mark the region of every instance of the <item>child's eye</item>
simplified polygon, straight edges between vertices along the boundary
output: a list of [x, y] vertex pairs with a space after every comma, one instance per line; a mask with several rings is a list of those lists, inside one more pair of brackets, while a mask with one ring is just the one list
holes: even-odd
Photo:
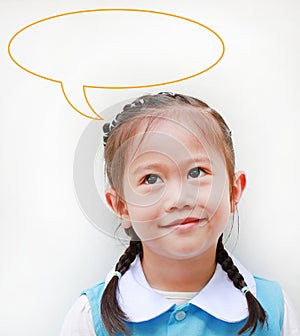
[[156, 174], [150, 174], [146, 176], [144, 180], [145, 182], [145, 184], [152, 184], [161, 183], [163, 182], [161, 178]]
[[195, 178], [197, 178], [205, 174], [204, 170], [198, 167], [196, 167], [192, 169], [188, 172], [188, 177]]

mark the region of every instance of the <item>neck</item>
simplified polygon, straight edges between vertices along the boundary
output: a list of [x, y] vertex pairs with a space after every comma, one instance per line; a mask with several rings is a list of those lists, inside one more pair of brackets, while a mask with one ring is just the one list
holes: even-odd
[[207, 284], [215, 272], [216, 264], [216, 249], [215, 247], [198, 256], [187, 259], [180, 260], [176, 259], [172, 259], [152, 254], [147, 248], [143, 248], [143, 255], [142, 266], [146, 278], [151, 287], [159, 290], [183, 292], [198, 292]]

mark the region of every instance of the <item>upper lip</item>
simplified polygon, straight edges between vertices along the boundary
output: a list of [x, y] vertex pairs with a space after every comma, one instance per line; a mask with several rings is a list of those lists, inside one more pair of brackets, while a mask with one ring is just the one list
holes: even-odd
[[198, 221], [202, 219], [204, 219], [204, 218], [188, 217], [189, 218], [178, 219], [166, 225], [163, 226], [166, 227], [171, 227], [183, 224], [186, 224], [192, 222]]

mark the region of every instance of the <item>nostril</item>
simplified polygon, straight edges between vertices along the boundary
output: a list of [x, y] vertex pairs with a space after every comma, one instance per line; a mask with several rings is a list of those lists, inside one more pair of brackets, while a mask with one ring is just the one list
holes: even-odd
[[173, 201], [166, 201], [165, 206], [166, 211], [172, 211], [180, 209], [190, 209], [192, 206], [192, 202], [187, 202], [187, 199], [181, 198], [178, 199]]

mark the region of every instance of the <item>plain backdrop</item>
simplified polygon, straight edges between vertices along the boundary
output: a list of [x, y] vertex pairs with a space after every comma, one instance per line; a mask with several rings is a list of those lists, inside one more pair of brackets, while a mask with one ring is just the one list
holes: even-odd
[[[87, 90], [88, 97], [93, 107], [99, 112], [106, 110], [105, 118], [109, 118], [120, 102], [148, 92], [167, 91], [186, 93], [203, 99], [222, 114], [232, 130], [237, 156], [237, 168], [246, 171], [249, 185], [239, 206], [240, 232], [235, 250], [236, 229], [228, 246], [250, 271], [264, 277], [277, 280], [289, 295], [300, 314], [299, 261], [299, 191], [300, 187], [299, 132], [299, 115], [300, 3], [295, 0], [262, 1], [252, 0], [142, 1], [90, 1], [0, 0], [0, 111], [1, 115], [0, 128], [0, 285], [2, 290], [0, 312], [0, 334], [8, 336], [25, 335], [58, 336], [65, 315], [82, 290], [104, 279], [106, 273], [111, 269], [124, 248], [120, 240], [112, 238], [113, 228], [117, 223], [102, 201], [93, 184], [98, 177], [94, 162], [103, 122], [90, 120], [76, 112], [67, 102], [58, 83], [43, 79], [26, 72], [11, 61], [7, 50], [9, 41], [16, 32], [31, 23], [57, 14], [88, 9], [115, 7], [147, 9], [172, 13], [198, 21], [210, 27], [222, 37], [226, 48], [224, 57], [214, 68], [195, 78], [158, 88], [123, 90]], [[133, 82], [143, 80], [145, 76], [170, 76], [178, 70], [178, 64], [197, 67], [197, 58], [188, 59], [187, 48], [199, 53], [199, 61], [203, 62], [200, 52], [209, 48], [203, 40], [182, 35], [178, 39], [175, 30], [153, 31], [147, 39], [135, 39], [136, 35], [121, 39], [122, 51], [111, 53], [111, 66], [97, 66], [97, 58], [91, 56], [82, 36], [62, 38], [69, 27], [64, 20], [55, 31], [45, 26], [47, 37], [28, 35], [18, 50], [19, 59], [48, 73], [57, 69], [52, 61], [62, 59], [59, 71], [63, 71], [71, 96], [80, 103], [82, 65], [75, 66], [70, 71], [66, 71], [69, 62], [76, 60], [95, 70], [93, 79], [104, 78], [115, 82], [124, 78], [120, 65], [124, 64], [124, 72], [130, 58], [125, 56], [151, 47], [151, 53], [146, 52], [142, 60], [143, 73], [131, 69], [130, 78]], [[92, 42], [98, 52], [108, 52], [109, 39], [104, 42], [96, 36]], [[169, 53], [158, 48], [162, 38], [178, 48]], [[146, 31], [141, 22], [136, 22], [133, 32]], [[45, 44], [39, 50], [38, 39]], [[67, 54], [71, 45], [75, 52]], [[122, 32], [122, 25], [115, 27]], [[53, 48], [56, 39], [60, 43]]]

